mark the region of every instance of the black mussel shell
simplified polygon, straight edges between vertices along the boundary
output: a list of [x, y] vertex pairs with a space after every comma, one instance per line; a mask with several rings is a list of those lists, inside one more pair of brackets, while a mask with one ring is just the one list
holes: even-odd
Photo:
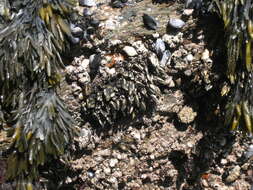
[[126, 5], [125, 4], [121, 2], [123, 1], [121, 1], [115, 0], [117, 1], [112, 1], [111, 6], [114, 8], [122, 8]]
[[100, 21], [95, 19], [91, 19], [93, 20], [90, 20], [90, 25], [94, 27], [98, 27], [100, 23]]
[[152, 30], [156, 30], [158, 26], [158, 23], [157, 22], [153, 17], [146, 14], [144, 14], [143, 17], [143, 22], [146, 27], [147, 28]]

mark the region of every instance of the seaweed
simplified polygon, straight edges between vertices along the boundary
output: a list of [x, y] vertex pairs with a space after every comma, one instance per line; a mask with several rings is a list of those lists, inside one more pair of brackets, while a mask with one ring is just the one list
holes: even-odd
[[69, 27], [69, 18], [75, 4], [74, 0], [26, 0], [22, 1], [10, 1], [9, 4], [4, 1], [0, 2], [5, 9], [2, 19], [0, 31], [0, 131], [6, 124], [12, 137], [11, 144], [9, 148], [10, 153], [8, 159], [7, 179], [16, 181], [16, 189], [33, 189], [31, 184], [39, 178], [38, 167], [48, 161], [50, 157], [57, 158], [67, 152], [66, 148], [72, 141], [75, 134], [74, 122], [57, 93], [57, 89], [62, 78], [61, 74], [61, 70], [64, 66], [61, 55], [69, 46], [69, 40], [72, 36]]

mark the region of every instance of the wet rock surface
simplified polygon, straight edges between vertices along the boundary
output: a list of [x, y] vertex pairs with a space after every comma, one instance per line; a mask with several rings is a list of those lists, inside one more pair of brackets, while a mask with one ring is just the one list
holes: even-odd
[[[80, 1], [77, 10], [89, 23], [85, 31], [81, 24], [72, 27], [72, 31], [81, 41], [80, 53], [65, 68], [66, 81], [62, 83], [60, 92], [74, 118], [79, 129], [79, 134], [73, 147], [70, 163], [55, 160], [54, 167], [54, 173], [47, 172], [45, 167], [42, 181], [46, 184], [44, 189], [109, 189], [141, 189], [196, 190], [200, 189], [209, 190], [246, 190], [251, 188], [253, 174], [252, 161], [252, 147], [253, 139], [238, 132], [229, 132], [222, 124], [223, 115], [222, 108], [225, 97], [221, 97], [220, 91], [224, 86], [224, 69], [222, 65], [224, 56], [219, 48], [223, 47], [219, 44], [211, 45], [209, 33], [212, 33], [207, 23], [194, 17], [191, 9], [186, 9], [182, 3], [174, 2], [153, 3], [149, 0], [137, 1], [133, 0], [123, 1], [88, 0]], [[144, 13], [153, 17], [159, 23], [151, 30], [146, 28], [142, 17]], [[0, 160], [0, 189], [6, 189], [6, 184], [4, 180], [5, 160]], [[123, 81], [118, 86], [118, 81]]]

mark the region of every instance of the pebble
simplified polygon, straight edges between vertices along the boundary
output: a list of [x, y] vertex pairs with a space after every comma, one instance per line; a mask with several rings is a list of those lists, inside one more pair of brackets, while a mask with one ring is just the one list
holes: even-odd
[[142, 41], [138, 40], [140, 41], [136, 41], [132, 44], [133, 46], [134, 47], [135, 47], [138, 53], [147, 53], [148, 51], [144, 44], [143, 45]]
[[130, 57], [132, 57], [138, 55], [138, 54], [135, 49], [136, 48], [134, 48], [130, 46], [125, 46], [123, 49], [124, 52]]
[[159, 65], [159, 61], [157, 57], [154, 53], [151, 53], [148, 59], [149, 59], [149, 60], [153, 66], [158, 67]]
[[138, 131], [134, 131], [130, 133], [132, 134], [130, 135], [132, 135], [134, 139], [139, 140], [137, 141], [141, 140], [141, 136], [139, 132]]
[[248, 159], [252, 157], [253, 155], [253, 145], [250, 145], [248, 148], [247, 152], [245, 153], [245, 157]]
[[71, 33], [75, 36], [82, 36], [83, 34], [83, 30], [79, 27], [71, 27]]
[[225, 159], [221, 159], [221, 164], [223, 165], [225, 165], [229, 162]]
[[94, 155], [103, 156], [110, 156], [111, 154], [111, 150], [109, 149], [103, 149], [105, 150], [101, 150], [95, 153]]
[[188, 54], [186, 57], [186, 60], [190, 62], [192, 62], [194, 58], [192, 54]]
[[228, 177], [227, 175], [226, 182], [229, 183], [234, 182], [240, 175], [240, 166], [236, 165], [238, 166], [236, 166], [230, 171]]
[[165, 48], [165, 44], [164, 41], [160, 38], [158, 38], [155, 43], [155, 47], [156, 53], [159, 57], [162, 57], [163, 53], [164, 52], [166, 47]]
[[83, 16], [91, 16], [92, 14], [92, 13], [88, 8], [84, 8], [83, 11]]
[[121, 44], [123, 42], [121, 40], [115, 39], [116, 40], [111, 40], [110, 42], [112, 46], [115, 46]]
[[87, 173], [88, 177], [93, 178], [95, 175], [96, 174], [92, 171], [88, 171]]
[[103, 169], [104, 173], [108, 175], [111, 173], [111, 169], [108, 167], [107, 167]]
[[205, 49], [202, 54], [201, 56], [201, 60], [206, 61], [208, 58], [209, 60], [209, 50], [207, 49]]
[[185, 23], [185, 22], [180, 19], [174, 18], [170, 18], [168, 23], [169, 25], [170, 26], [176, 29], [180, 29], [184, 27]]
[[162, 67], [164, 67], [168, 65], [169, 63], [169, 61], [171, 57], [171, 52], [169, 50], [165, 50], [162, 56], [160, 63]]
[[98, 27], [100, 23], [100, 21], [95, 19], [92, 19], [90, 22], [91, 26], [96, 27]]
[[186, 9], [183, 11], [183, 15], [188, 16], [192, 15], [192, 14], [194, 11], [194, 9]]
[[96, 4], [94, 0], [79, 0], [79, 4], [80, 6], [84, 6], [91, 7], [96, 6]]
[[116, 159], [111, 159], [109, 162], [109, 166], [113, 168], [114, 167], [115, 167], [118, 162], [118, 160]]

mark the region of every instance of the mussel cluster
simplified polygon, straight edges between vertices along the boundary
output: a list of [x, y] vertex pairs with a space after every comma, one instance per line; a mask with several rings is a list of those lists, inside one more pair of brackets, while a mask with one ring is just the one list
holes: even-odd
[[64, 66], [61, 57], [61, 53], [66, 50], [72, 35], [69, 26], [69, 15], [73, 13], [74, 0], [27, 0], [21, 1], [17, 0], [11, 1], [4, 0], [0, 2], [2, 8], [1, 16], [4, 20], [3, 25], [0, 29], [0, 124], [2, 129], [7, 129], [12, 138], [8, 153], [8, 160], [7, 179], [16, 181], [16, 189], [32, 189], [32, 184], [34, 180], [38, 180], [38, 166], [45, 164], [49, 158], [56, 158], [66, 152], [66, 147], [71, 141], [75, 132], [73, 120], [58, 95], [56, 89], [61, 80], [61, 74], [60, 69]]
[[[154, 109], [161, 91], [160, 89], [165, 83], [166, 77], [165, 68], [158, 65], [153, 65], [147, 58], [145, 59], [141, 56], [127, 61], [120, 61], [115, 64], [115, 73], [104, 78], [98, 75], [89, 85], [89, 90], [85, 95], [82, 105], [83, 115], [83, 119], [91, 123], [99, 129], [111, 126], [116, 126], [116, 122], [122, 122], [124, 118], [134, 119], [144, 113], [150, 112]], [[99, 78], [99, 82], [95, 80]]]

